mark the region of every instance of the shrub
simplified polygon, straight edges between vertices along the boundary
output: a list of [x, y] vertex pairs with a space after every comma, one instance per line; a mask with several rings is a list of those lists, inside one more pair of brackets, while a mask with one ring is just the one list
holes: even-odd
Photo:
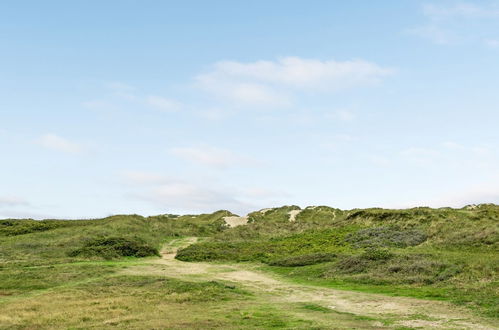
[[127, 256], [140, 257], [159, 255], [157, 248], [150, 246], [143, 240], [137, 237], [132, 238], [120, 237], [104, 237], [102, 238], [97, 238], [86, 242], [83, 247], [77, 249], [70, 252], [69, 256], [75, 257], [76, 256], [91, 257], [95, 256], [109, 259]]
[[324, 277], [332, 277], [330, 276], [337, 273], [342, 274], [355, 274], [365, 272], [372, 266], [372, 262], [358, 255], [351, 256], [345, 256], [340, 259], [332, 268], [328, 270], [324, 273]]
[[13, 236], [45, 231], [54, 229], [70, 225], [70, 223], [61, 221], [51, 220], [12, 220], [0, 220], [0, 235], [7, 236]]
[[422, 254], [402, 255], [387, 255], [379, 250], [367, 250], [364, 254], [348, 256], [343, 257], [323, 273], [322, 276], [327, 278], [334, 277], [348, 278], [352, 280], [364, 283], [405, 284], [431, 284], [443, 281], [447, 281], [462, 271], [461, 265], [447, 263], [435, 260], [429, 255]]
[[427, 240], [427, 236], [423, 231], [415, 229], [405, 230], [401, 230], [395, 227], [376, 227], [374, 228], [369, 228], [360, 230], [354, 233], [349, 234], [346, 238], [346, 241], [359, 248], [366, 247], [400, 247], [415, 246], [420, 244]]

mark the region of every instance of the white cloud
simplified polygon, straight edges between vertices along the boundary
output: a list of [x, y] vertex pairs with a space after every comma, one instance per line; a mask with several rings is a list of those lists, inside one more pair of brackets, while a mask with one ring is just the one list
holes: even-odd
[[[476, 28], [477, 24], [468, 24], [480, 21], [481, 25], [496, 22], [499, 17], [499, 3], [482, 4], [459, 2], [450, 5], [442, 4], [426, 4], [422, 6], [422, 13], [426, 18], [426, 22], [420, 26], [408, 30], [409, 33], [428, 39], [437, 44], [454, 44], [466, 42], [478, 41], [483, 42], [479, 38], [482, 33]], [[483, 43], [489, 47], [496, 47], [495, 39], [485, 39]], [[488, 30], [493, 31], [497, 29], [493, 24]]]
[[262, 84], [239, 81], [232, 81], [223, 77], [217, 77], [213, 75], [204, 75], [196, 77], [197, 84], [204, 90], [212, 94], [222, 100], [239, 105], [286, 106], [290, 104], [289, 96], [270, 87]]
[[205, 187], [199, 184], [186, 182], [172, 182], [172, 183], [160, 185], [151, 191], [149, 195], [150, 199], [158, 204], [170, 207], [196, 211], [213, 211], [217, 209], [241, 210], [246, 204], [234, 198], [235, 192], [230, 190], [224, 191]]
[[25, 200], [19, 197], [15, 196], [0, 196], [0, 207], [9, 206], [21, 206], [19, 205], [25, 206], [30, 204]]
[[489, 6], [485, 5], [480, 6], [476, 4], [460, 2], [452, 5], [445, 5], [427, 4], [423, 5], [423, 11], [424, 15], [433, 20], [437, 21], [460, 18], [499, 18], [499, 7], [496, 5]]
[[49, 214], [33, 212], [20, 210], [0, 210], [0, 219], [34, 219], [38, 220], [47, 219], [54, 219], [59, 218], [68, 219], [68, 217], [56, 217], [52, 215]]
[[212, 212], [219, 209], [226, 209], [236, 212], [247, 212], [255, 207], [254, 205], [240, 200], [241, 193], [236, 189], [218, 184], [209, 184], [174, 178], [170, 178], [160, 174], [140, 171], [125, 171], [120, 173], [127, 184], [133, 184], [133, 192], [126, 194], [131, 198], [148, 202], [175, 212]]
[[393, 70], [362, 60], [340, 61], [331, 60], [325, 61], [295, 57], [286, 57], [273, 61], [240, 62], [232, 61], [222, 61], [214, 64], [211, 71], [197, 76], [196, 81], [200, 87], [220, 97], [245, 104], [276, 105], [285, 106], [291, 104], [291, 93], [299, 91], [327, 92], [367, 85], [371, 85], [380, 82], [382, 78], [392, 73]]
[[159, 96], [148, 96], [146, 99], [146, 103], [151, 106], [155, 108], [159, 109], [163, 111], [172, 112], [178, 111], [182, 109], [183, 105], [179, 102], [175, 100], [166, 98]]
[[180, 158], [187, 160], [196, 164], [222, 169], [238, 165], [251, 165], [255, 163], [255, 161], [247, 157], [242, 156], [226, 149], [207, 146], [203, 146], [199, 147], [183, 147], [173, 148], [169, 151]]
[[496, 179], [495, 183], [485, 183], [480, 185], [468, 186], [464, 186], [454, 190], [455, 191], [440, 194], [431, 199], [415, 201], [403, 204], [406, 207], [424, 206], [435, 207], [451, 207], [460, 208], [472, 204], [477, 204], [490, 203], [499, 204], [499, 193], [498, 182]]
[[391, 70], [363, 60], [341, 61], [323, 61], [312, 59], [304, 59], [297, 57], [285, 57], [275, 61], [259, 61], [251, 63], [243, 63], [232, 61], [224, 61], [216, 64], [214, 73], [218, 75], [229, 77], [237, 77], [269, 83], [285, 85], [301, 88], [325, 89], [328, 90], [372, 83], [378, 81], [382, 77], [391, 73]]
[[55, 134], [50, 133], [42, 136], [38, 138], [36, 142], [40, 145], [48, 149], [69, 153], [77, 153], [83, 150], [82, 149], [81, 146], [66, 139]]
[[186, 180], [178, 177], [170, 177], [156, 173], [141, 171], [123, 171], [119, 173], [121, 177], [132, 189], [125, 193], [128, 198], [148, 202], [165, 209], [169, 212], [191, 213], [196, 212], [211, 212], [221, 209], [226, 209], [239, 214], [244, 214], [253, 210], [271, 205], [282, 204], [284, 199], [291, 196], [285, 192], [273, 190], [262, 187], [239, 187], [229, 186], [217, 180], [196, 180], [192, 178]]

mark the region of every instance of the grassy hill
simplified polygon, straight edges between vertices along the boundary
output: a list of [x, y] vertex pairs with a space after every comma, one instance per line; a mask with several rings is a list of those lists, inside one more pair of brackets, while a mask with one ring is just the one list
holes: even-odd
[[[295, 283], [397, 296], [444, 300], [467, 307], [479, 315], [499, 318], [499, 284], [497, 278], [499, 266], [499, 206], [487, 204], [456, 209], [415, 208], [402, 210], [370, 209], [342, 210], [323, 206], [300, 209], [297, 205], [250, 212], [247, 225], [231, 228], [225, 224], [223, 217], [234, 215], [228, 211], [197, 215], [163, 215], [148, 217], [136, 215], [119, 215], [94, 220], [0, 220], [0, 306], [21, 311], [17, 323], [5, 323], [9, 328], [49, 327], [53, 324], [69, 326], [64, 319], [35, 319], [26, 302], [36, 296], [50, 297], [63, 296], [70, 300], [87, 301], [87, 295], [105, 292], [122, 296], [128, 309], [147, 299], [172, 311], [181, 310], [181, 305], [188, 303], [191, 309], [200, 313], [221, 307], [213, 301], [245, 301], [250, 298], [242, 290], [214, 281], [193, 282], [154, 276], [143, 278], [123, 275], [124, 270], [148, 260], [158, 259], [162, 245], [180, 237], [201, 237], [198, 242], [178, 251], [176, 259], [189, 262], [203, 262], [254, 263], [261, 270], [278, 274]], [[272, 327], [272, 319], [283, 328], [291, 325], [277, 312], [269, 316], [248, 320], [243, 312], [238, 316], [216, 318], [206, 327], [228, 327], [246, 321], [249, 327]], [[95, 326], [94, 321], [82, 316], [71, 327]], [[142, 322], [148, 313], [143, 310], [134, 322]], [[126, 300], [128, 292], [133, 292], [133, 302]], [[38, 305], [35, 314], [45, 310]], [[152, 322], [151, 326], [166, 326]]]
[[499, 205], [482, 205], [456, 209], [444, 208], [440, 209], [418, 208], [404, 210], [360, 209], [345, 211], [324, 206], [307, 208], [301, 211], [293, 222], [289, 222], [289, 212], [298, 208], [292, 205], [261, 212], [254, 212], [249, 215], [249, 224], [215, 234], [210, 240], [189, 246], [178, 253], [177, 258], [186, 261], [215, 261], [262, 262], [275, 272], [289, 276], [297, 281], [312, 282], [322, 285], [389, 294], [448, 300], [458, 304], [463, 304], [491, 316], [498, 316], [499, 310], [498, 290], [499, 248]]

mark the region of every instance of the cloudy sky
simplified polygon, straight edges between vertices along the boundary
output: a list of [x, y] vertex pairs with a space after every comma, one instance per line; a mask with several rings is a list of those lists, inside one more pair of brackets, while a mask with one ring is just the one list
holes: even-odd
[[499, 1], [283, 1], [125, 1], [37, 1], [9, 0], [0, 3], [0, 217], [55, 217], [86, 218], [121, 213], [157, 214], [207, 212], [225, 208], [240, 214], [260, 208], [286, 204], [327, 205], [343, 208], [367, 207], [462, 206], [470, 203], [499, 202]]

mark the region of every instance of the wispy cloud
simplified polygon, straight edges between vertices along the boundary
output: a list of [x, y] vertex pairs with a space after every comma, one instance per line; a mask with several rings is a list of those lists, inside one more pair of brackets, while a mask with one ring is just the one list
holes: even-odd
[[269, 205], [280, 204], [291, 195], [284, 192], [264, 187], [253, 186], [247, 187], [232, 186], [218, 180], [200, 180], [180, 178], [178, 176], [172, 177], [155, 172], [141, 171], [121, 171], [119, 175], [128, 188], [125, 188], [127, 198], [150, 203], [167, 210], [184, 213], [199, 212], [212, 212], [219, 209], [227, 209], [239, 214], [243, 214]]
[[327, 92], [374, 84], [379, 82], [386, 76], [394, 72], [392, 70], [364, 60], [355, 60], [345, 61], [308, 59], [297, 57], [284, 57], [274, 61], [262, 61], [251, 62], [223, 61], [215, 63], [209, 72], [198, 75], [195, 79], [201, 88], [220, 97], [247, 104], [287, 105], [291, 104], [291, 94], [301, 91]]
[[495, 22], [499, 19], [499, 4], [495, 3], [476, 3], [459, 2], [450, 4], [426, 4], [422, 6], [422, 12], [427, 21], [420, 26], [408, 30], [409, 33], [429, 40], [437, 44], [455, 44], [467, 42], [479, 42], [489, 47], [494, 47], [494, 42], [497, 38], [497, 28], [494, 24], [489, 30], [489, 33], [494, 34], [490, 38], [481, 38], [482, 33], [478, 33], [475, 29], [476, 24], [468, 24], [471, 22], [475, 22], [479, 21], [485, 24]]
[[39, 137], [36, 141], [38, 144], [45, 148], [54, 150], [67, 153], [78, 153], [82, 151], [82, 147], [78, 144], [71, 141], [67, 139], [52, 133], [48, 133]]
[[451, 207], [460, 208], [472, 204], [492, 203], [499, 204], [499, 190], [498, 186], [499, 180], [494, 182], [483, 183], [471, 186], [463, 186], [458, 188], [453, 191], [439, 194], [432, 198], [425, 200], [418, 200], [406, 203], [402, 206], [407, 207], [425, 206], [436, 207]]
[[17, 196], [0, 196], [0, 207], [11, 206], [26, 206], [30, 204], [24, 199]]
[[210, 212], [220, 209], [228, 209], [235, 212], [247, 212], [255, 206], [242, 200], [240, 192], [236, 189], [219, 184], [206, 184], [191, 180], [186, 180], [176, 177], [175, 178], [155, 173], [143, 171], [124, 171], [119, 174], [127, 185], [131, 184], [132, 190], [126, 194], [130, 198], [147, 202], [166, 209], [184, 212]]
[[237, 195], [232, 190], [219, 190], [215, 188], [210, 188], [196, 183], [188, 182], [172, 182], [167, 184], [163, 184], [150, 191], [146, 198], [161, 205], [189, 210], [202, 211], [212, 211], [215, 209], [221, 209], [240, 210], [246, 204], [233, 197]]
[[484, 4], [478, 5], [478, 4], [462, 2], [458, 2], [450, 5], [440, 4], [423, 4], [423, 14], [432, 20], [437, 21], [460, 18], [499, 18], [499, 5], [492, 3], [490, 5]]

